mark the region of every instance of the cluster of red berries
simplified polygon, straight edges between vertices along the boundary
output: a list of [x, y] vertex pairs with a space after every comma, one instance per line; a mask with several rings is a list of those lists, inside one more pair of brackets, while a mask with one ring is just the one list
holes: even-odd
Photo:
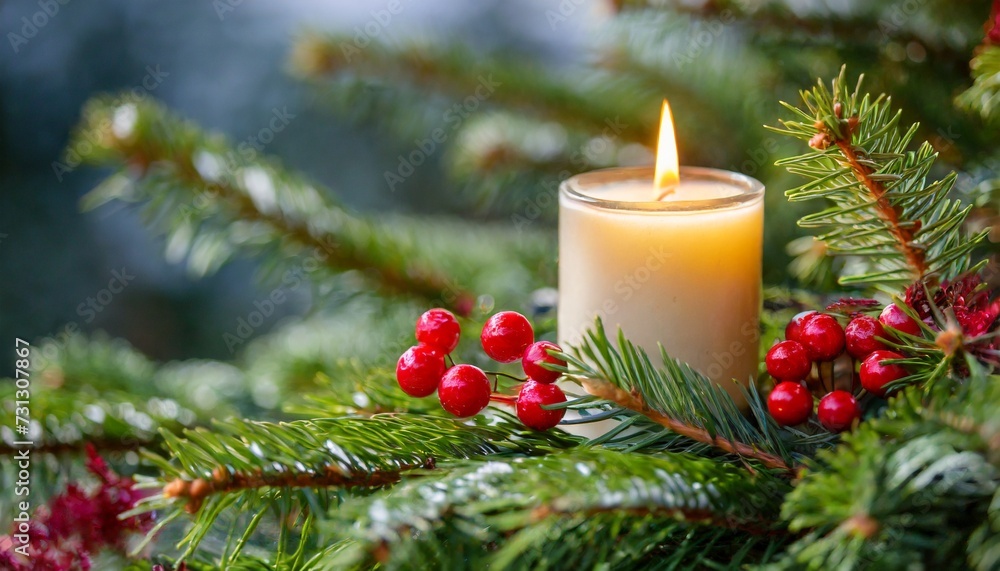
[[559, 372], [544, 368], [543, 363], [565, 367], [566, 362], [548, 354], [561, 349], [556, 344], [546, 341], [534, 342], [534, 332], [530, 323], [522, 314], [510, 311], [497, 313], [489, 318], [482, 330], [481, 342], [486, 355], [501, 363], [510, 363], [520, 359], [526, 377], [516, 397], [496, 393], [488, 378], [488, 373], [473, 365], [463, 364], [446, 365], [445, 357], [453, 351], [459, 342], [461, 328], [455, 316], [447, 310], [438, 308], [425, 312], [416, 322], [416, 337], [418, 344], [405, 351], [397, 363], [396, 378], [402, 390], [411, 396], [426, 397], [437, 391], [442, 407], [451, 414], [461, 418], [474, 416], [486, 408], [491, 401], [514, 405], [519, 419], [529, 428], [544, 430], [554, 427], [563, 419], [565, 409], [547, 410], [543, 406], [566, 402], [566, 396], [554, 382], [561, 376]]
[[[903, 359], [902, 355], [891, 350], [881, 340], [899, 339], [901, 334], [918, 336], [922, 333], [919, 324], [895, 304], [888, 304], [877, 319], [866, 315], [854, 316], [844, 329], [833, 315], [810, 311], [798, 314], [788, 324], [785, 331], [786, 340], [775, 344], [768, 352], [765, 361], [767, 372], [778, 381], [768, 398], [768, 411], [780, 425], [795, 425], [806, 421], [813, 412], [813, 394], [804, 383], [813, 369], [813, 363], [833, 362], [845, 352], [853, 359], [861, 362], [857, 377], [863, 390], [879, 397], [887, 395], [887, 385], [909, 374], [902, 366], [888, 361]], [[819, 422], [829, 431], [840, 432], [851, 427], [860, 416], [861, 412], [854, 386], [852, 370], [852, 391], [834, 390], [827, 392], [820, 400], [816, 411]]]

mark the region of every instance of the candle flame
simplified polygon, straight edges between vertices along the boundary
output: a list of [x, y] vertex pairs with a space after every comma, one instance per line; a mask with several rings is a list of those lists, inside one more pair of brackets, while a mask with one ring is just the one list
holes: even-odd
[[656, 157], [654, 180], [657, 196], [657, 200], [661, 200], [666, 196], [674, 191], [674, 187], [679, 184], [679, 163], [675, 132], [669, 103], [664, 99], [662, 106], [661, 118]]

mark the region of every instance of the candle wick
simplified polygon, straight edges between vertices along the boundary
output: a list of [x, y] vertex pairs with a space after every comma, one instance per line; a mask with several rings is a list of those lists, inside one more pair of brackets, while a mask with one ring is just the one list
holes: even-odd
[[657, 197], [655, 201], [661, 201], [665, 198], [671, 194], [675, 192], [677, 185], [671, 185], [666, 187], [658, 189], [660, 192]]

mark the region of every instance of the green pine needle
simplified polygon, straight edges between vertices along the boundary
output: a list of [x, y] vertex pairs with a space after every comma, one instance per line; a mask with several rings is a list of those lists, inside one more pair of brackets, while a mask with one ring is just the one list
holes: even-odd
[[576, 449], [541, 457], [481, 460], [459, 464], [440, 476], [411, 479], [389, 491], [348, 501], [331, 514], [331, 520], [323, 525], [335, 536], [355, 542], [329, 558], [321, 569], [365, 568], [378, 562], [387, 569], [417, 569], [432, 565], [442, 569], [479, 568], [501, 569], [584, 568], [602, 564], [614, 568], [641, 568], [656, 562], [692, 565], [695, 560], [707, 565], [711, 561], [702, 548], [714, 542], [745, 546], [758, 558], [766, 537], [782, 535], [771, 519], [789, 485], [766, 472], [754, 476], [734, 466], [681, 454], [649, 456], [594, 449]]
[[750, 417], [745, 416], [728, 393], [686, 364], [669, 357], [661, 347], [662, 365], [655, 365], [643, 350], [624, 338], [620, 330], [617, 343], [612, 343], [608, 338], [600, 318], [578, 346], [561, 355], [568, 363], [568, 375], [584, 384], [590, 392], [644, 415], [689, 440], [710, 446], [743, 460], [756, 460], [768, 467], [792, 475], [800, 464], [819, 449], [830, 445], [836, 438], [825, 432], [809, 435], [777, 424], [766, 410], [766, 406], [753, 384], [742, 391], [750, 409]]
[[847, 83], [845, 68], [828, 89], [821, 81], [813, 90], [801, 92], [805, 110], [782, 103], [797, 119], [782, 121], [782, 127], [768, 129], [808, 142], [815, 150], [811, 153], [778, 161], [790, 172], [812, 180], [785, 193], [790, 201], [829, 200], [831, 207], [800, 219], [800, 226], [823, 230], [819, 237], [831, 255], [850, 256], [860, 261], [860, 267], [839, 278], [842, 285], [876, 285], [893, 290], [917, 280], [951, 278], [971, 269], [970, 253], [985, 239], [985, 232], [967, 237], [963, 225], [972, 207], [948, 198], [956, 179], [954, 172], [935, 182], [926, 182], [937, 155], [929, 143], [922, 143], [917, 150], [909, 150], [917, 129], [916, 123], [903, 130], [899, 127], [901, 112], [892, 110], [889, 97], [872, 97], [861, 92], [861, 78], [853, 89]]

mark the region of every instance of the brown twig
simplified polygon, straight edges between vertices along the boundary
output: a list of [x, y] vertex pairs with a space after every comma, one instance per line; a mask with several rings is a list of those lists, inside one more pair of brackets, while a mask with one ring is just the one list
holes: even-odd
[[334, 464], [327, 465], [321, 470], [305, 472], [286, 472], [265, 473], [259, 470], [251, 472], [239, 472], [220, 466], [215, 469], [211, 479], [197, 478], [192, 480], [177, 478], [166, 484], [163, 489], [164, 496], [170, 498], [174, 497], [187, 499], [186, 511], [193, 513], [197, 512], [206, 498], [212, 494], [267, 487], [290, 488], [353, 488], [358, 487], [377, 488], [394, 484], [400, 480], [403, 472], [419, 469], [432, 469], [436, 466], [433, 458], [427, 458], [423, 463], [405, 464], [394, 470], [377, 470], [369, 472], [355, 472], [347, 471]]
[[924, 251], [912, 244], [920, 225], [918, 220], [911, 226], [904, 225], [900, 218], [900, 211], [887, 197], [888, 192], [882, 183], [872, 178], [873, 169], [861, 163], [857, 152], [851, 143], [853, 132], [857, 124], [857, 119], [852, 117], [846, 124], [843, 137], [838, 137], [827, 130], [825, 126], [820, 126], [820, 132], [831, 139], [838, 148], [857, 179], [868, 191], [875, 200], [876, 212], [887, 225], [890, 232], [897, 242], [897, 249], [903, 254], [918, 280], [922, 279], [929, 271]]
[[719, 436], [712, 436], [706, 429], [690, 425], [649, 408], [639, 396], [625, 391], [607, 382], [591, 379], [582, 379], [583, 383], [588, 392], [603, 399], [608, 400], [645, 416], [675, 433], [737, 455], [758, 460], [767, 467], [781, 471], [790, 477], [794, 477], [801, 466], [789, 464], [779, 457], [762, 451], [749, 444], [730, 440]]

